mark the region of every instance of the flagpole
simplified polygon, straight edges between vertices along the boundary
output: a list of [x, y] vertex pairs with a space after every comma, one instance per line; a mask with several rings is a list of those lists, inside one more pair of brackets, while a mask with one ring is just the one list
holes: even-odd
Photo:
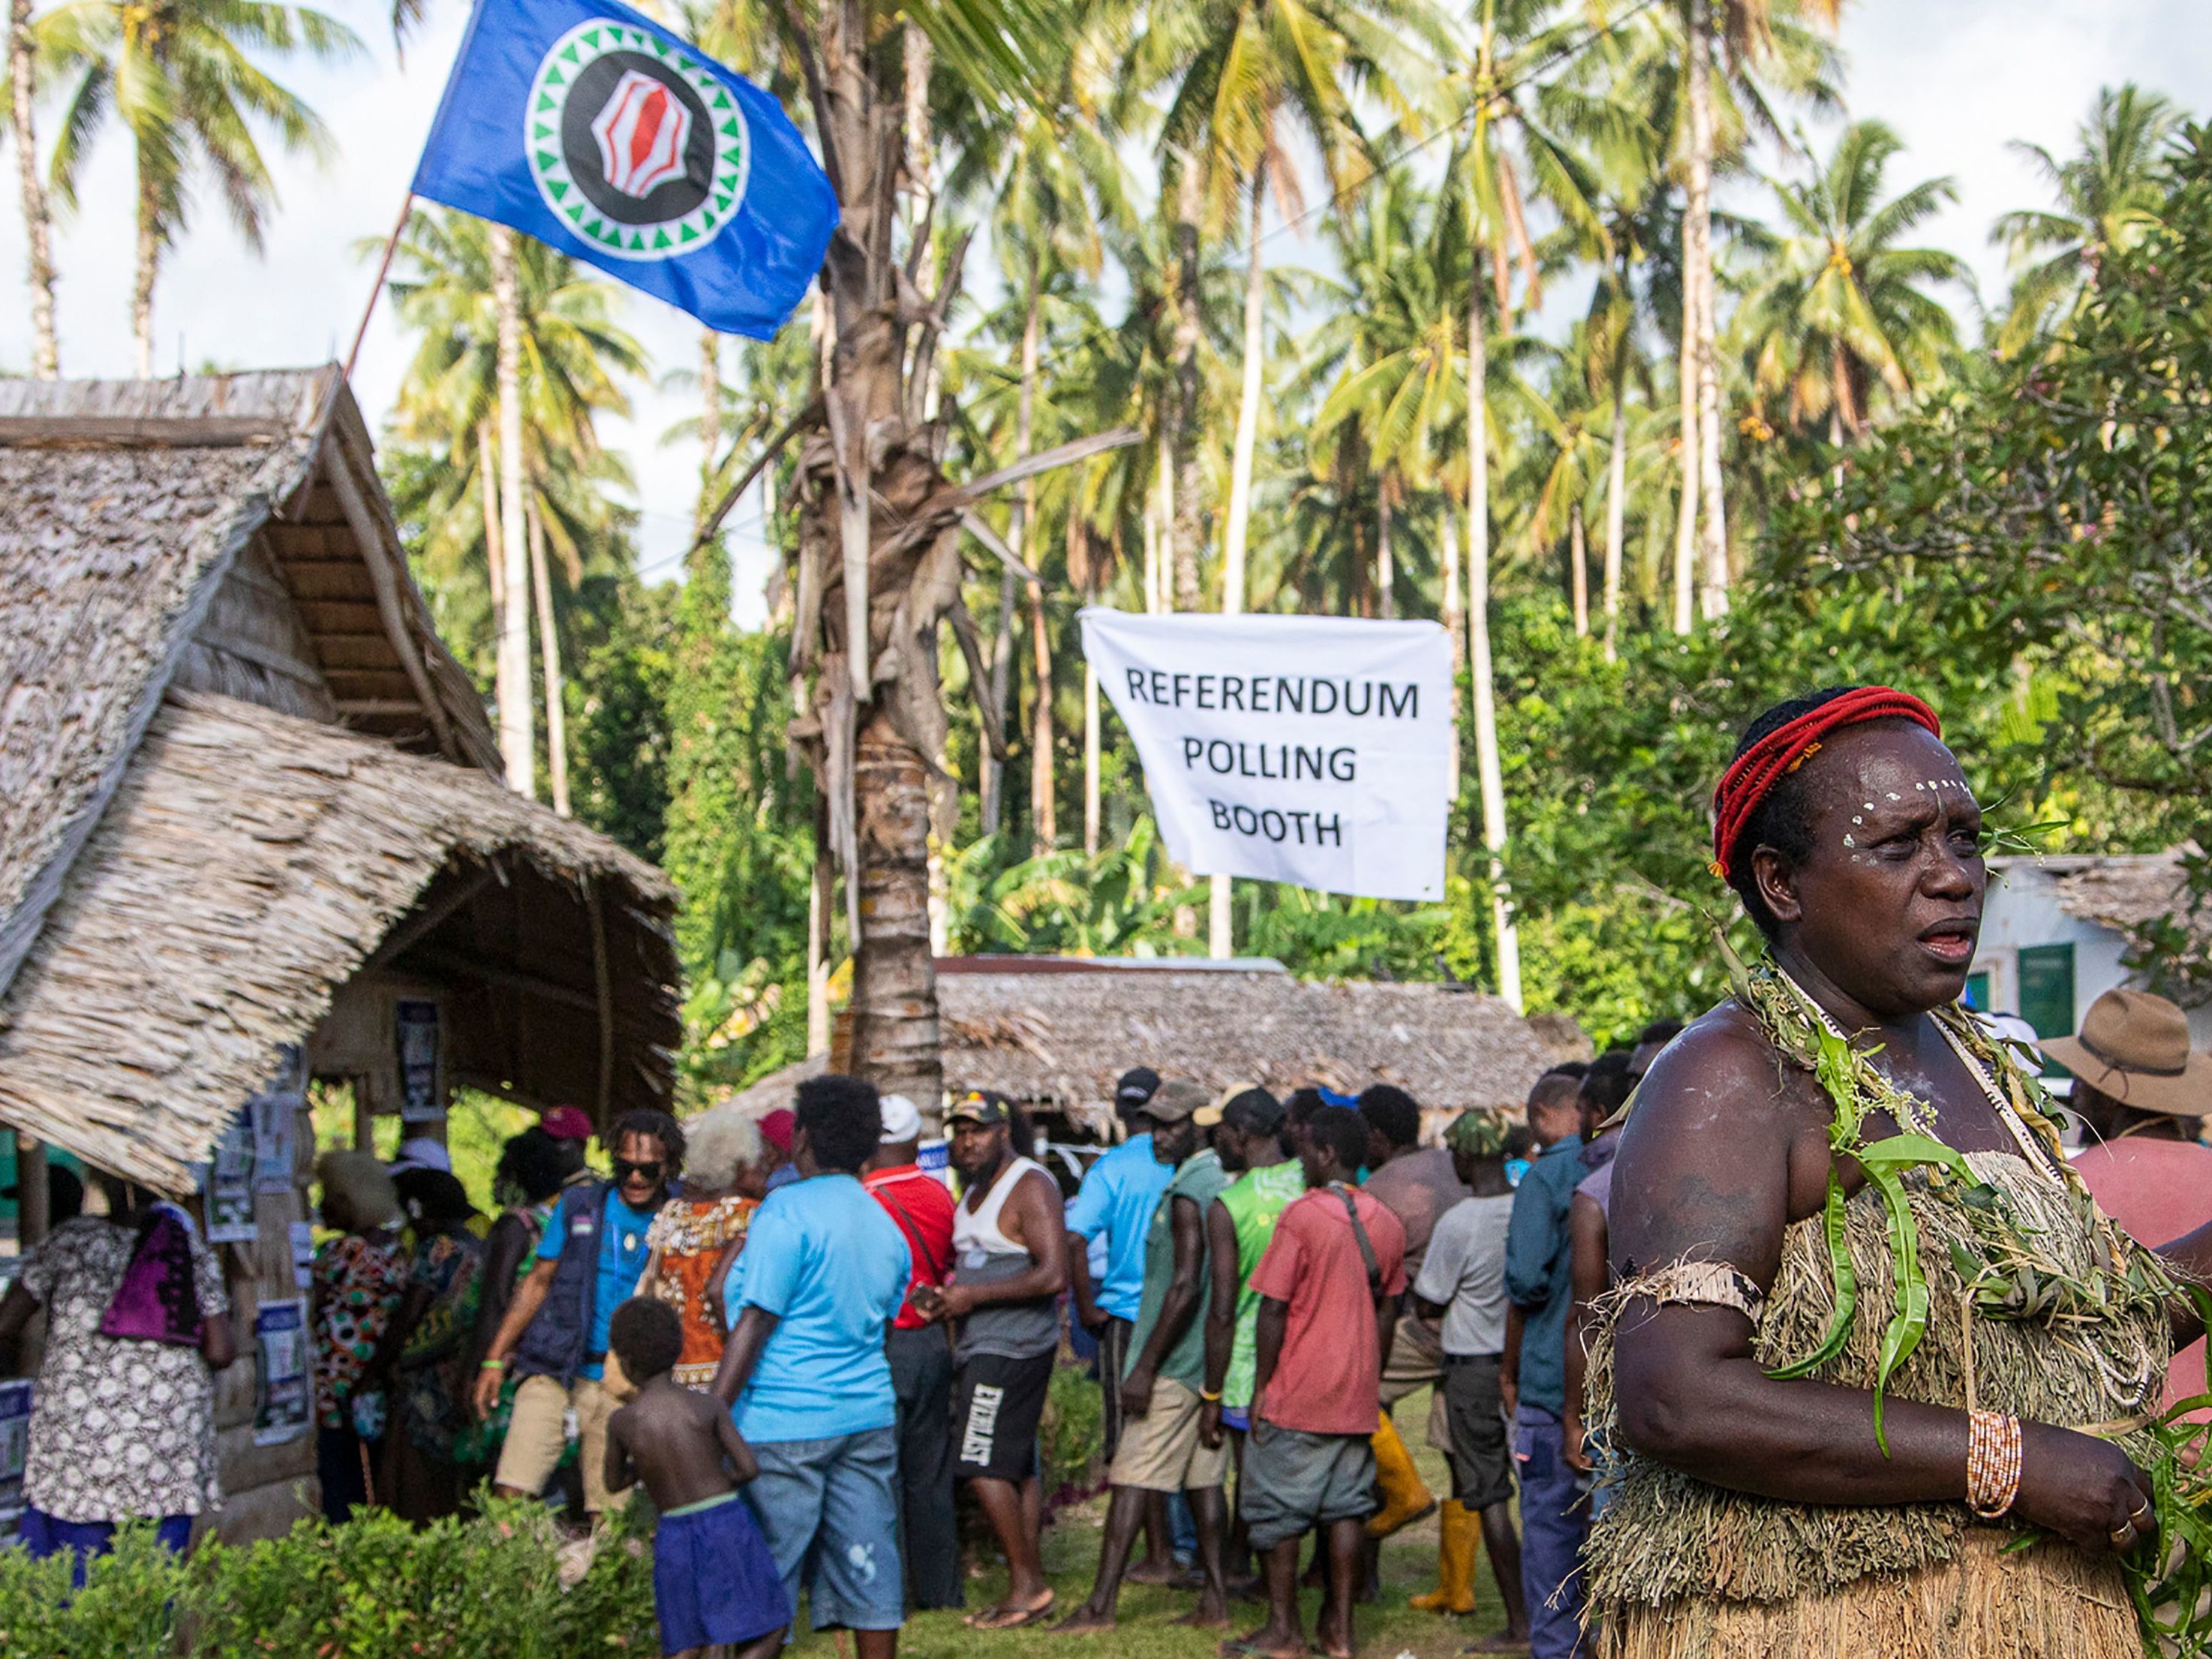
[[344, 364], [344, 376], [349, 382], [353, 374], [368, 325], [386, 283], [397, 246], [410, 219], [415, 198], [411, 189], [404, 198], [397, 220], [385, 244], [373, 286]]

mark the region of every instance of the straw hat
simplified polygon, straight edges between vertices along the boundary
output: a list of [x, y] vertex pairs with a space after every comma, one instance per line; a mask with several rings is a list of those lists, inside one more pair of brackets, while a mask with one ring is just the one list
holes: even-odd
[[2117, 989], [2100, 995], [2087, 1011], [2077, 1036], [2044, 1040], [2041, 1048], [2081, 1081], [2134, 1110], [2190, 1117], [2212, 1115], [2212, 1055], [2191, 1051], [2186, 1016], [2179, 1006], [2167, 999], [2143, 991]]

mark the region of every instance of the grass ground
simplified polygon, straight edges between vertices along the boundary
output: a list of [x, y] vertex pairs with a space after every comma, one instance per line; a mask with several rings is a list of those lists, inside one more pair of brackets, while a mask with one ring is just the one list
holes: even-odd
[[[1119, 1626], [1113, 1632], [1060, 1636], [1042, 1626], [1004, 1632], [977, 1632], [963, 1626], [960, 1613], [922, 1613], [908, 1622], [900, 1643], [901, 1659], [1033, 1659], [1064, 1655], [1066, 1659], [1212, 1659], [1220, 1633], [1176, 1627], [1195, 1598], [1189, 1593], [1127, 1585], [1121, 1595]], [[1478, 1609], [1470, 1618], [1449, 1618], [1411, 1609], [1407, 1598], [1435, 1586], [1438, 1532], [1434, 1516], [1404, 1529], [1382, 1546], [1382, 1604], [1358, 1608], [1355, 1628], [1361, 1659], [1453, 1659], [1467, 1644], [1503, 1629], [1504, 1623], [1486, 1554], [1478, 1559], [1475, 1588]], [[1089, 1595], [1097, 1562], [1105, 1502], [1102, 1497], [1079, 1509], [1063, 1510], [1042, 1539], [1043, 1559], [1062, 1609], [1072, 1609]], [[1421, 1443], [1429, 1403], [1425, 1392], [1403, 1401], [1395, 1414], [1427, 1485], [1442, 1498], [1450, 1489], [1443, 1458]], [[1005, 1592], [1005, 1571], [994, 1561], [988, 1571], [969, 1580], [969, 1607], [989, 1606]], [[789, 1650], [794, 1659], [849, 1659], [849, 1644], [810, 1634]], [[1242, 1603], [1231, 1610], [1237, 1634], [1257, 1626], [1264, 1614], [1258, 1603]], [[1301, 1605], [1310, 1636], [1321, 1592], [1306, 1591]]]

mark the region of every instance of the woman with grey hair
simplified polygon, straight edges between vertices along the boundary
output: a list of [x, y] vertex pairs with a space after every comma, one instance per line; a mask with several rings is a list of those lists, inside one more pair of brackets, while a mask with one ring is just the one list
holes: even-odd
[[683, 1191], [663, 1206], [647, 1233], [648, 1258], [639, 1291], [673, 1306], [683, 1323], [684, 1343], [672, 1375], [679, 1384], [703, 1390], [711, 1384], [725, 1345], [720, 1289], [728, 1258], [734, 1255], [765, 1189], [762, 1139], [755, 1119], [731, 1105], [713, 1109], [686, 1124], [687, 1153]]

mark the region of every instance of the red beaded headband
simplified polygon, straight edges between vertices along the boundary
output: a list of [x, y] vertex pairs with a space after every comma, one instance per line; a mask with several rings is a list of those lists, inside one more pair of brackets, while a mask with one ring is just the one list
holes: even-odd
[[1727, 881], [1732, 875], [1731, 852], [1746, 823], [1776, 785], [1820, 748], [1824, 737], [1842, 727], [1893, 717], [1910, 720], [1941, 738], [1941, 721], [1931, 708], [1918, 697], [1886, 687], [1869, 686], [1848, 691], [1769, 732], [1734, 760], [1714, 792], [1714, 873]]

